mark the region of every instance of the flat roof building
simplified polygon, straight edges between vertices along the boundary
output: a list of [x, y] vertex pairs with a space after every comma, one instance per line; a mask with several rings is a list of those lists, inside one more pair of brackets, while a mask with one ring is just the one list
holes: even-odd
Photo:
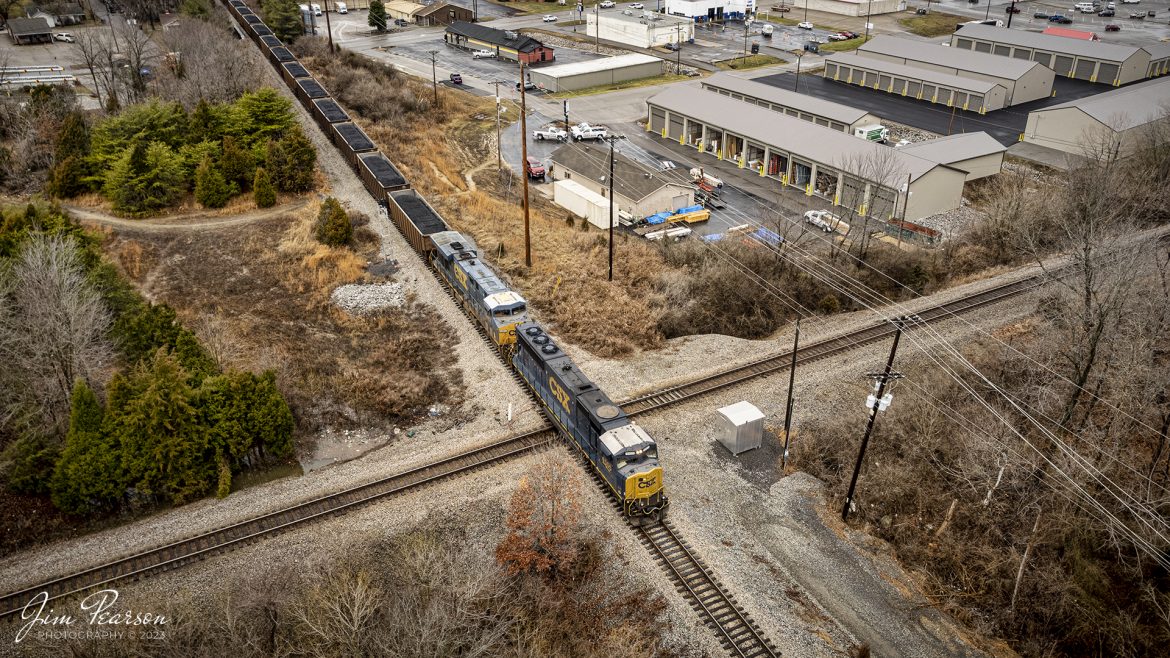
[[857, 54], [866, 57], [880, 59], [915, 67], [928, 69], [971, 79], [992, 82], [1003, 86], [1007, 93], [1005, 101], [1010, 106], [1051, 97], [1055, 73], [1039, 63], [1028, 60], [1005, 58], [977, 52], [957, 50], [943, 45], [882, 35], [874, 38], [857, 49]]
[[1007, 106], [1008, 91], [1003, 85], [992, 81], [968, 78], [938, 71], [849, 53], [834, 53], [825, 59], [824, 77], [830, 79], [942, 105], [982, 113], [1001, 109]]
[[966, 173], [966, 180], [970, 181], [1000, 173], [1006, 148], [984, 131], [970, 133], [962, 133], [907, 145], [899, 149], [900, 151], [960, 170]]
[[667, 44], [693, 41], [695, 34], [695, 23], [693, 19], [659, 14], [655, 12], [632, 10], [630, 14], [619, 12], [586, 12], [586, 35], [597, 38], [600, 25], [600, 38], [640, 48], [650, 48]]
[[[614, 199], [615, 211], [620, 210], [637, 217], [645, 217], [660, 212], [694, 206], [694, 188], [667, 179], [664, 175], [652, 173], [620, 153], [614, 153]], [[608, 200], [608, 182], [609, 168], [609, 148], [587, 142], [563, 145], [551, 154], [551, 176], [555, 181], [570, 180]]]
[[721, 72], [701, 81], [702, 88], [807, 121], [851, 134], [856, 127], [881, 122], [878, 117], [864, 110], [735, 76], [729, 73]]
[[662, 75], [664, 63], [660, 58], [644, 54], [634, 53], [623, 55], [557, 65], [530, 71], [530, 80], [542, 88], [551, 92], [570, 91]]
[[1130, 46], [1077, 39], [979, 24], [961, 26], [952, 36], [950, 42], [952, 47], [1006, 57], [1038, 62], [1054, 71], [1056, 75], [1117, 86], [1166, 73], [1170, 58], [1170, 48], [1155, 46]]
[[1118, 149], [1122, 155], [1132, 153], [1135, 147], [1145, 143], [1143, 133], [1159, 122], [1170, 123], [1170, 79], [1153, 80], [1062, 104], [1039, 109], [1029, 113], [1023, 141], [1078, 155], [1091, 155], [1102, 149]]
[[[804, 191], [806, 195], [820, 197], [840, 207], [844, 213], [864, 215], [886, 220], [897, 214], [911, 221], [955, 209], [960, 205], [966, 173], [955, 168], [864, 139], [859, 138], [710, 91], [677, 85], [648, 99], [647, 129], [668, 139], [696, 148], [701, 152], [738, 167]], [[903, 184], [909, 194], [901, 193]]]

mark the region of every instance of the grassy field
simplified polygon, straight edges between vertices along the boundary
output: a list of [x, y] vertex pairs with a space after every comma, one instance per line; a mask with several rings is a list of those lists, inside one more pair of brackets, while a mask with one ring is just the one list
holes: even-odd
[[745, 58], [741, 56], [732, 59], [715, 62], [715, 65], [722, 70], [744, 70], [779, 64], [783, 64], [787, 61], [771, 55], [757, 54]]
[[601, 85], [578, 90], [553, 93], [548, 96], [558, 99], [580, 97], [625, 89], [649, 86], [684, 80], [689, 76], [676, 74], [664, 74], [664, 75], [622, 82], [617, 84]]
[[933, 12], [923, 16], [915, 16], [898, 20], [900, 24], [910, 32], [919, 36], [932, 37], [948, 35], [954, 32], [957, 24], [962, 23], [969, 19], [959, 16], [942, 12]]
[[855, 50], [873, 37], [859, 38], [841, 41], [831, 42], [824, 44], [819, 44], [819, 52], [845, 52]]

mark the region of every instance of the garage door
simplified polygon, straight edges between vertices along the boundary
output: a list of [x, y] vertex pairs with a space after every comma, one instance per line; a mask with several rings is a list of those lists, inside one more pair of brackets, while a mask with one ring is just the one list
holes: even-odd
[[970, 95], [968, 103], [968, 109], [975, 111], [982, 111], [983, 102], [984, 100], [982, 96]]
[[982, 42], [974, 42], [975, 50], [979, 52], [990, 53], [991, 49], [991, 44]]
[[1070, 76], [1072, 71], [1073, 63], [1073, 57], [1057, 55], [1055, 58], [1055, 65], [1054, 70], [1057, 75]]
[[683, 121], [681, 116], [671, 113], [668, 131], [668, 137], [675, 139], [677, 139], [682, 135], [683, 125]]
[[656, 132], [661, 133], [665, 124], [665, 111], [659, 108], [651, 108], [651, 129]]
[[936, 93], [936, 88], [934, 85], [924, 84], [922, 87], [922, 93], [921, 97], [923, 100], [932, 101], [934, 96]]
[[1096, 60], [1078, 59], [1076, 63], [1074, 78], [1082, 80], [1091, 80], [1096, 68]]
[[833, 121], [830, 125], [831, 128], [837, 131], [845, 131], [846, 127], [845, 125]]
[[864, 194], [865, 190], [865, 184], [858, 179], [846, 176], [844, 182], [838, 202], [841, 206], [849, 208], [859, 212], [865, 202]]
[[674, 196], [671, 201], [672, 209], [676, 210], [682, 208], [687, 207], [691, 205], [689, 196], [684, 194], [685, 195]]
[[810, 182], [812, 170], [811, 165], [802, 163], [798, 161], [793, 161], [793, 176], [791, 184], [803, 187]]
[[885, 90], [891, 89], [892, 85], [892, 77], [888, 75], [881, 75], [879, 82], [879, 88]]
[[1111, 84], [1115, 83], [1119, 73], [1119, 65], [1115, 64], [1100, 63], [1099, 70], [1096, 81], [1104, 83]]
[[876, 218], [883, 219], [887, 219], [891, 217], [894, 211], [894, 207], [896, 196], [896, 192], [887, 188], [877, 188], [873, 196], [869, 214]]
[[815, 124], [827, 127], [829, 126], [829, 121], [826, 119], [820, 118], [816, 118], [815, 120]]
[[1048, 68], [1052, 68], [1052, 54], [1043, 52], [1033, 52], [1033, 61], [1037, 62]]
[[1019, 48], [1015, 48], [1013, 52], [1013, 57], [1019, 59], [1027, 60], [1031, 59], [1032, 54], [1031, 50]]
[[915, 81], [910, 81], [908, 85], [907, 91], [907, 95], [917, 98], [922, 89], [922, 83]]
[[965, 108], [968, 101], [968, 94], [963, 92], [956, 92], [954, 102], [954, 106], [961, 108]]
[[995, 55], [1007, 57], [1011, 55], [1011, 50], [1010, 46], [1000, 45], [995, 45], [993, 51]]
[[838, 69], [837, 65], [832, 63], [827, 63], [825, 71], [825, 77], [837, 78]]
[[970, 39], [958, 38], [956, 44], [958, 48], [966, 49], [970, 50], [972, 47], [972, 42]]
[[944, 89], [940, 88], [938, 91], [936, 100], [934, 101], [937, 103], [946, 105], [950, 102], [953, 90], [949, 89]]
[[790, 109], [786, 109], [785, 114], [795, 117], [799, 117], [799, 112], [796, 110], [789, 108]]

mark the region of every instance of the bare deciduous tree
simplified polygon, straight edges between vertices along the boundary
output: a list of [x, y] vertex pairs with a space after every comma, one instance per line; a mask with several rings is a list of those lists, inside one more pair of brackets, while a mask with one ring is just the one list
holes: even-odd
[[182, 29], [168, 31], [161, 36], [161, 42], [168, 53], [177, 53], [169, 57], [172, 67], [160, 69], [157, 73], [160, 96], [179, 102], [188, 108], [192, 108], [202, 99], [212, 102], [228, 102], [238, 98], [246, 91], [255, 89], [264, 83], [263, 70], [264, 63], [251, 43], [230, 38], [219, 23], [192, 19], [185, 20]]
[[69, 414], [70, 395], [74, 380], [82, 378], [94, 389], [102, 387], [113, 358], [113, 351], [107, 334], [112, 319], [99, 293], [87, 281], [76, 243], [72, 238], [34, 234], [30, 239], [3, 280], [4, 308], [0, 308], [0, 360], [15, 386], [5, 386], [4, 408], [10, 415], [15, 408], [34, 410], [46, 430], [63, 435]]

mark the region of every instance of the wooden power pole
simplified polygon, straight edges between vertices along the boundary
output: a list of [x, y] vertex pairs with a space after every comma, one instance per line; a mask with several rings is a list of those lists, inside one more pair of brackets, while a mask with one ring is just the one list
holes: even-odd
[[521, 108], [520, 115], [521, 127], [523, 195], [522, 204], [524, 220], [525, 264], [530, 269], [532, 265], [530, 236], [530, 225], [528, 176], [527, 143], [528, 134], [526, 128], [526, 104], [524, 62], [520, 58], [520, 79], [519, 86], [521, 94]]

